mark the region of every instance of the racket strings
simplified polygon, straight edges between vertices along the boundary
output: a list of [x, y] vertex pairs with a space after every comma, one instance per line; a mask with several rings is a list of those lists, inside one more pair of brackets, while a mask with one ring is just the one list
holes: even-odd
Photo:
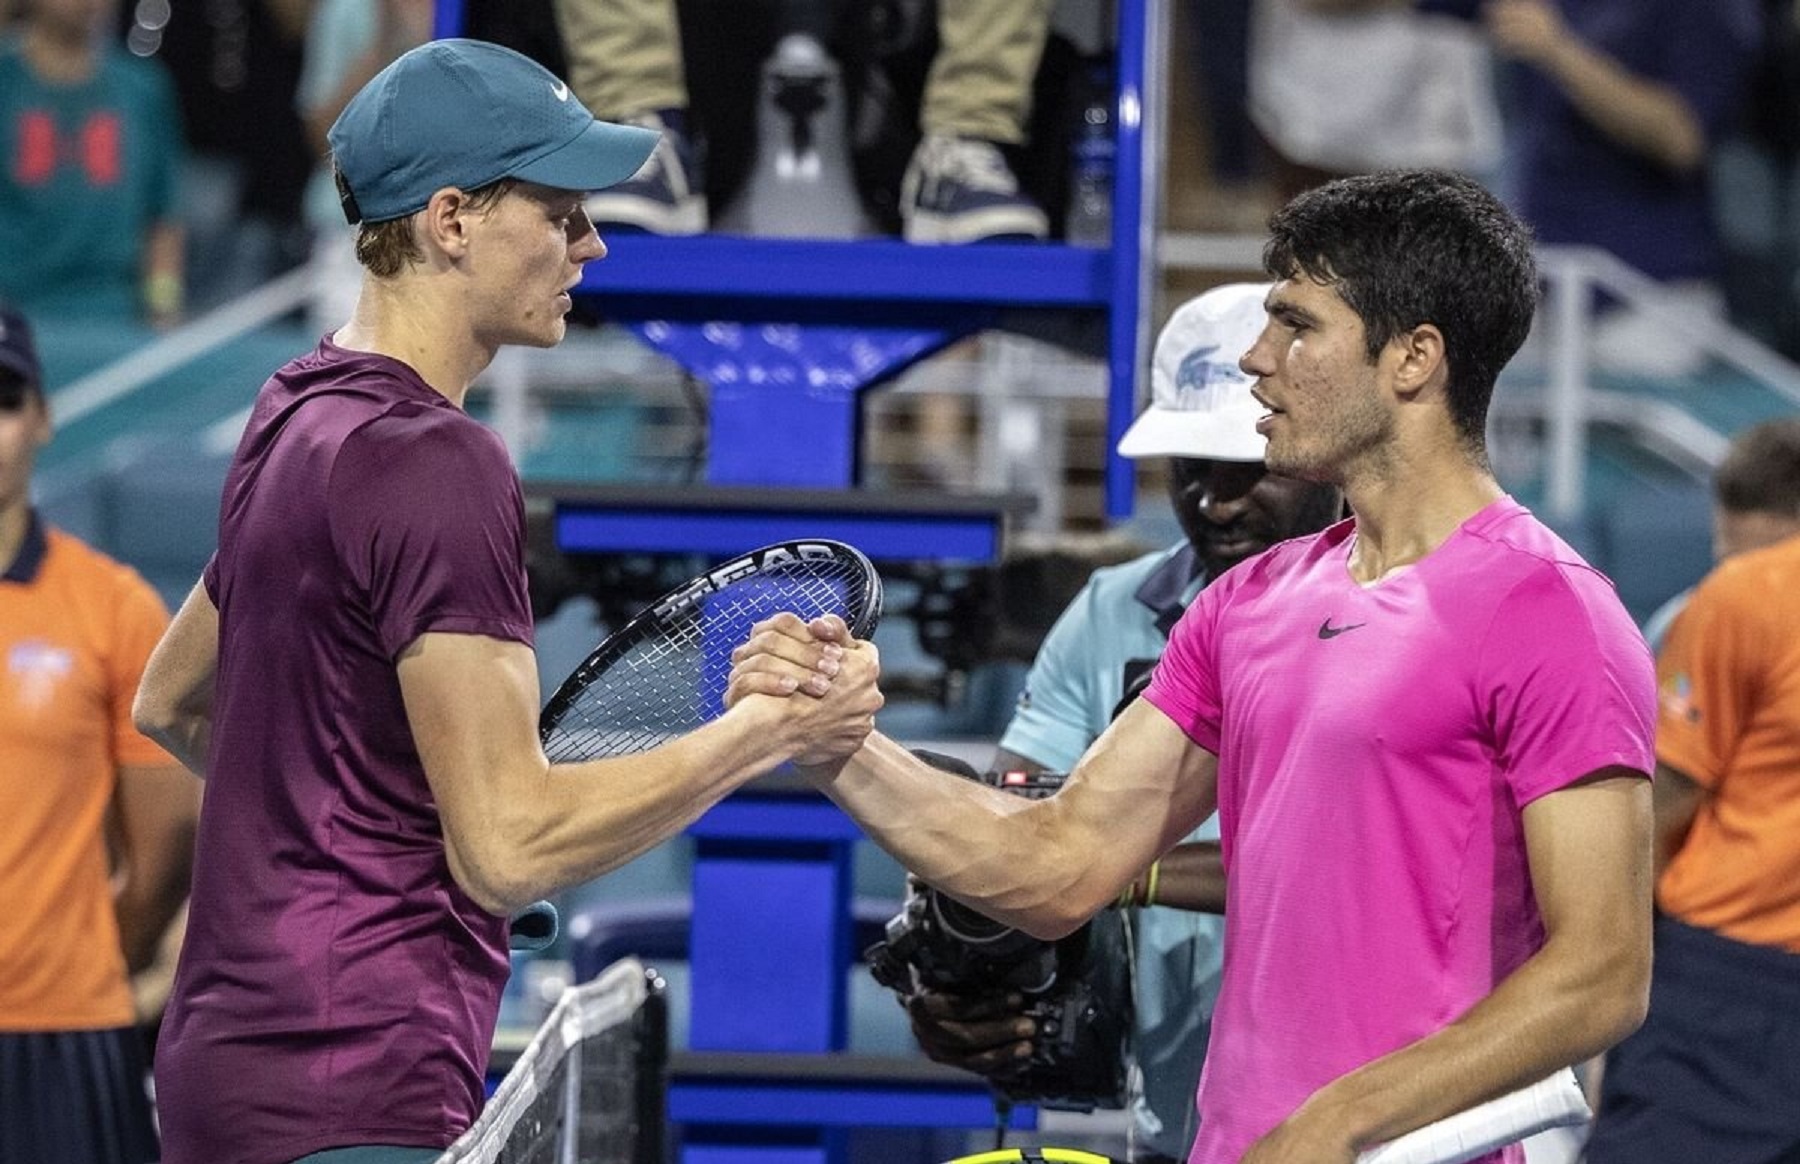
[[695, 729], [721, 714], [731, 667], [731, 651], [748, 638], [753, 624], [786, 610], [806, 620], [834, 613], [854, 628], [868, 625], [872, 600], [863, 573], [853, 562], [832, 559], [797, 561], [727, 583], [672, 616], [648, 625], [648, 632], [609, 655], [605, 646], [579, 678], [578, 688], [543, 729], [546, 756], [554, 762], [640, 753]]

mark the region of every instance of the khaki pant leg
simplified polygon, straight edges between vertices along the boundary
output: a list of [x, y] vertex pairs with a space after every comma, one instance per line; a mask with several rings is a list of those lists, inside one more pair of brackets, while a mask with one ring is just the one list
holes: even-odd
[[688, 100], [683, 70], [675, 0], [555, 0], [555, 14], [569, 64], [569, 81], [577, 95], [597, 118], [615, 121], [659, 109], [686, 108]]
[[1030, 107], [1033, 82], [1047, 37], [1051, 0], [940, 0], [938, 20], [940, 46], [927, 78], [920, 125], [925, 133], [969, 137], [1010, 144], [1022, 141]]

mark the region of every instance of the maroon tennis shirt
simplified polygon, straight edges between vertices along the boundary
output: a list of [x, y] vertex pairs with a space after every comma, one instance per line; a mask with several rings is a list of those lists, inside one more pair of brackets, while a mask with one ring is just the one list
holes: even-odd
[[218, 549], [203, 579], [220, 615], [220, 643], [208, 779], [198, 841], [190, 922], [155, 1064], [166, 1164], [276, 1164], [349, 1143], [447, 1146], [476, 1116], [501, 991], [508, 973], [505, 921], [483, 912], [457, 887], [448, 870], [440, 823], [404, 711], [395, 660], [423, 632], [478, 634], [530, 644], [532, 629], [523, 562], [523, 504], [518, 478], [500, 441], [396, 360], [338, 348], [327, 338], [317, 350], [284, 366], [263, 386], [223, 488]]

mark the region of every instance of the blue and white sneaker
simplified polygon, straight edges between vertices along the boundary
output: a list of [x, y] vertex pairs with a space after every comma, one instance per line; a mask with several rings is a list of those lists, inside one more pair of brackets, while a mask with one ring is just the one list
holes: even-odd
[[690, 143], [680, 131], [666, 124], [661, 116], [653, 112], [626, 119], [627, 123], [653, 129], [663, 136], [640, 170], [625, 182], [588, 196], [584, 207], [589, 218], [604, 235], [608, 228], [622, 227], [662, 235], [692, 235], [704, 232], [708, 225], [708, 213]]
[[1049, 232], [1045, 212], [1019, 191], [1017, 180], [996, 146], [988, 141], [944, 135], [927, 135], [915, 149], [902, 182], [900, 205], [905, 239], [911, 243], [956, 244], [1005, 238], [1044, 239]]

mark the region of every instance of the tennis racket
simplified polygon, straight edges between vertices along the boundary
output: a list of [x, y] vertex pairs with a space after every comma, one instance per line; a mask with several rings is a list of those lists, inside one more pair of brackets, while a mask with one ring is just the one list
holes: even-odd
[[1358, 1164], [1459, 1164], [1548, 1129], [1585, 1122], [1592, 1114], [1571, 1070], [1565, 1068], [1545, 1080], [1428, 1125], [1358, 1155]]
[[727, 561], [662, 596], [604, 640], [569, 676], [546, 704], [538, 724], [545, 754], [554, 763], [639, 753], [687, 733], [722, 714], [733, 649], [748, 638], [753, 623], [785, 611], [807, 620], [835, 613], [857, 638], [870, 637], [882, 611], [882, 582], [868, 559], [852, 546], [823, 538], [775, 543]]

